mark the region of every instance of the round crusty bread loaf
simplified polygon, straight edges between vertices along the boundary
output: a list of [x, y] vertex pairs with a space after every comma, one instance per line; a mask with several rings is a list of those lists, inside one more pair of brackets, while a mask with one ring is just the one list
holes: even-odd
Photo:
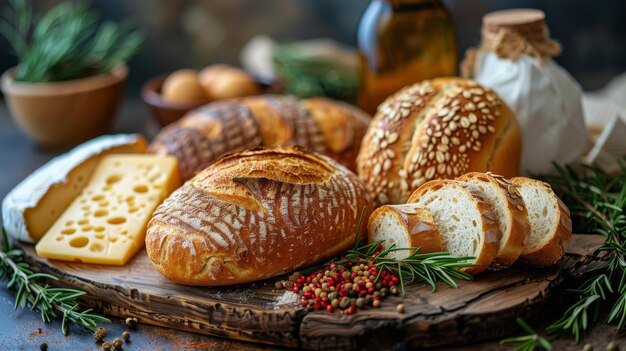
[[497, 216], [492, 205], [474, 185], [451, 180], [434, 180], [424, 184], [411, 194], [408, 203], [414, 203], [428, 210], [432, 215], [439, 229], [444, 250], [456, 256], [473, 256], [476, 266], [468, 267], [461, 269], [469, 274], [476, 275], [489, 267], [499, 251], [501, 236], [497, 221]]
[[411, 193], [422, 184], [432, 179], [454, 178], [470, 171], [489, 171], [509, 177], [518, 175], [521, 147], [520, 129], [512, 112], [494, 92], [470, 80], [451, 78], [441, 78], [425, 81], [406, 87], [388, 98], [379, 108], [363, 140], [357, 160], [357, 171], [367, 188], [374, 193], [379, 204], [395, 204], [404, 203]]
[[323, 153], [333, 158], [352, 170], [356, 170], [356, 157], [369, 122], [369, 116], [357, 108], [344, 103], [324, 98], [316, 98], [301, 100], [287, 96], [263, 95], [211, 103], [189, 113], [179, 121], [166, 127], [155, 137], [148, 150], [154, 154], [173, 155], [178, 159], [182, 179], [187, 180], [213, 163], [226, 154], [257, 147], [275, 147], [293, 145], [299, 145], [312, 151]]
[[[215, 286], [243, 283], [263, 279], [288, 272], [332, 257], [350, 248], [355, 243], [355, 232], [362, 214], [366, 220], [371, 212], [372, 199], [356, 175], [330, 158], [293, 147], [287, 148], [252, 150], [225, 157], [190, 180], [177, 190], [156, 209], [147, 229], [146, 246], [149, 258], [160, 273], [178, 283], [190, 285]], [[362, 225], [360, 235], [365, 235], [366, 226]]]
[[531, 229], [528, 217], [528, 213], [520, 193], [514, 185], [501, 176], [490, 173], [471, 172], [457, 178], [457, 181], [469, 183], [477, 187], [482, 193], [486, 200], [493, 204], [496, 215], [499, 228], [502, 235], [498, 253], [491, 266], [492, 268], [499, 269], [505, 268], [511, 266], [519, 257], [524, 249], [524, 245], [526, 240], [530, 234]]
[[[384, 241], [383, 245], [388, 248], [395, 244], [395, 248], [419, 248], [419, 253], [430, 253], [443, 251], [440, 232], [431, 213], [427, 210], [416, 204], [404, 204], [402, 205], [389, 205], [381, 206], [373, 212], [368, 221], [368, 243], [373, 243], [379, 241]], [[401, 250], [389, 252], [388, 257], [398, 259], [403, 259], [412, 254], [415, 250]]]

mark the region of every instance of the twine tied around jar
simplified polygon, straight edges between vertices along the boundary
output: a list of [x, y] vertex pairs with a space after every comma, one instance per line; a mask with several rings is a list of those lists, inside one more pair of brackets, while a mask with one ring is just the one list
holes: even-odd
[[533, 57], [538, 61], [541, 66], [544, 62], [544, 58], [558, 56], [561, 52], [561, 47], [559, 43], [549, 37], [548, 29], [543, 20], [543, 16], [540, 23], [535, 22], [531, 23], [517, 23], [514, 25], [509, 25], [493, 20], [485, 19], [483, 23], [482, 34], [482, 42], [478, 48], [471, 48], [467, 50], [465, 58], [461, 64], [461, 73], [464, 78], [472, 78], [474, 71], [474, 67], [478, 52], [495, 52], [500, 59], [509, 59], [516, 62], [522, 54]]

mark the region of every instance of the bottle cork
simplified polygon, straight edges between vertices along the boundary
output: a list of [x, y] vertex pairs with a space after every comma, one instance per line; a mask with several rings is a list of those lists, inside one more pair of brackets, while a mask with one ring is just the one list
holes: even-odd
[[547, 37], [544, 30], [545, 26], [545, 12], [535, 9], [511, 9], [509, 10], [504, 10], [491, 12], [483, 16], [483, 29], [492, 33], [497, 33], [504, 28], [516, 32], [520, 35], [528, 40], [543, 40]]

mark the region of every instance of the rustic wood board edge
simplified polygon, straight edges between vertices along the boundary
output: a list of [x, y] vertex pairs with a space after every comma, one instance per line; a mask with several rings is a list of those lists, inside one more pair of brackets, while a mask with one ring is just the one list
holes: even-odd
[[[283, 346], [313, 349], [330, 348], [334, 349], [408, 347], [429, 347], [486, 340], [506, 335], [518, 315], [532, 320], [567, 276], [579, 276], [582, 272], [602, 268], [604, 264], [590, 257], [604, 241], [604, 237], [597, 235], [575, 235], [575, 245], [569, 248], [560, 268], [534, 269], [519, 265], [504, 271], [486, 273], [473, 282], [461, 282], [459, 289], [452, 289], [442, 284], [434, 295], [426, 285], [411, 285], [405, 298], [392, 297], [384, 301], [382, 308], [364, 310], [352, 316], [314, 312], [283, 306], [275, 310], [269, 309], [266, 304], [280, 294], [265, 286], [255, 286], [250, 289], [257, 294], [253, 301], [246, 302], [238, 301], [229, 292], [216, 299], [222, 291], [238, 290], [234, 288], [219, 289], [184, 287], [164, 280], [149, 264], [144, 252], [129, 264], [149, 265], [144, 275], [157, 274], [146, 279], [156, 280], [151, 285], [136, 284], [127, 277], [100, 279], [94, 280], [78, 274], [68, 274], [67, 269], [79, 274], [85, 265], [50, 261], [38, 257], [31, 246], [20, 244], [25, 252], [25, 258], [38, 270], [61, 278], [59, 285], [84, 290], [89, 294], [84, 303], [107, 314], [122, 317], [133, 315], [145, 323], [216, 336]], [[173, 292], [177, 290], [186, 297], [184, 302], [175, 294], [153, 294], [159, 285]], [[406, 306], [406, 313], [400, 315], [395, 310], [396, 304], [401, 302]], [[124, 267], [103, 268], [112, 272], [123, 272]]]
[[[247, 290], [237, 287], [217, 289], [197, 287], [187, 287], [166, 281], [150, 264], [145, 252], [140, 252], [128, 265], [133, 266], [139, 264], [143, 266], [148, 265], [153, 274], [148, 280], [155, 279], [154, 283], [133, 282], [122, 277], [106, 277], [106, 281], [97, 281], [88, 276], [67, 273], [69, 269], [75, 267], [98, 267], [115, 272], [125, 267], [101, 266], [61, 262], [38, 257], [31, 245], [19, 244], [25, 253], [25, 258], [35, 270], [51, 274], [59, 278], [59, 282], [51, 282], [52, 285], [78, 289], [88, 292], [86, 297], [82, 299], [85, 305], [107, 314], [123, 318], [130, 316], [136, 317], [143, 323], [221, 337], [289, 347], [299, 347], [298, 333], [299, 325], [305, 310], [287, 306], [275, 309], [269, 306], [280, 293], [273, 293], [271, 288], [259, 285]], [[243, 301], [232, 297], [248, 290], [253, 297], [251, 301]], [[113, 284], [117, 280], [120, 284]]]

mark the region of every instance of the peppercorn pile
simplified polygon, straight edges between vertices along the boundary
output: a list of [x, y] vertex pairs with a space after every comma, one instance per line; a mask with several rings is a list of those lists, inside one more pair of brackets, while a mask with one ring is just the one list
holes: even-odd
[[301, 296], [301, 306], [318, 311], [324, 309], [330, 312], [337, 310], [344, 314], [354, 314], [360, 309], [370, 306], [376, 308], [380, 307], [381, 300], [390, 295], [399, 295], [398, 285], [400, 281], [398, 275], [385, 269], [379, 270], [375, 264], [364, 258], [359, 258], [353, 261], [342, 257], [339, 264], [333, 262], [307, 275], [296, 272], [290, 275], [287, 280], [276, 282], [276, 288], [285, 288]]

